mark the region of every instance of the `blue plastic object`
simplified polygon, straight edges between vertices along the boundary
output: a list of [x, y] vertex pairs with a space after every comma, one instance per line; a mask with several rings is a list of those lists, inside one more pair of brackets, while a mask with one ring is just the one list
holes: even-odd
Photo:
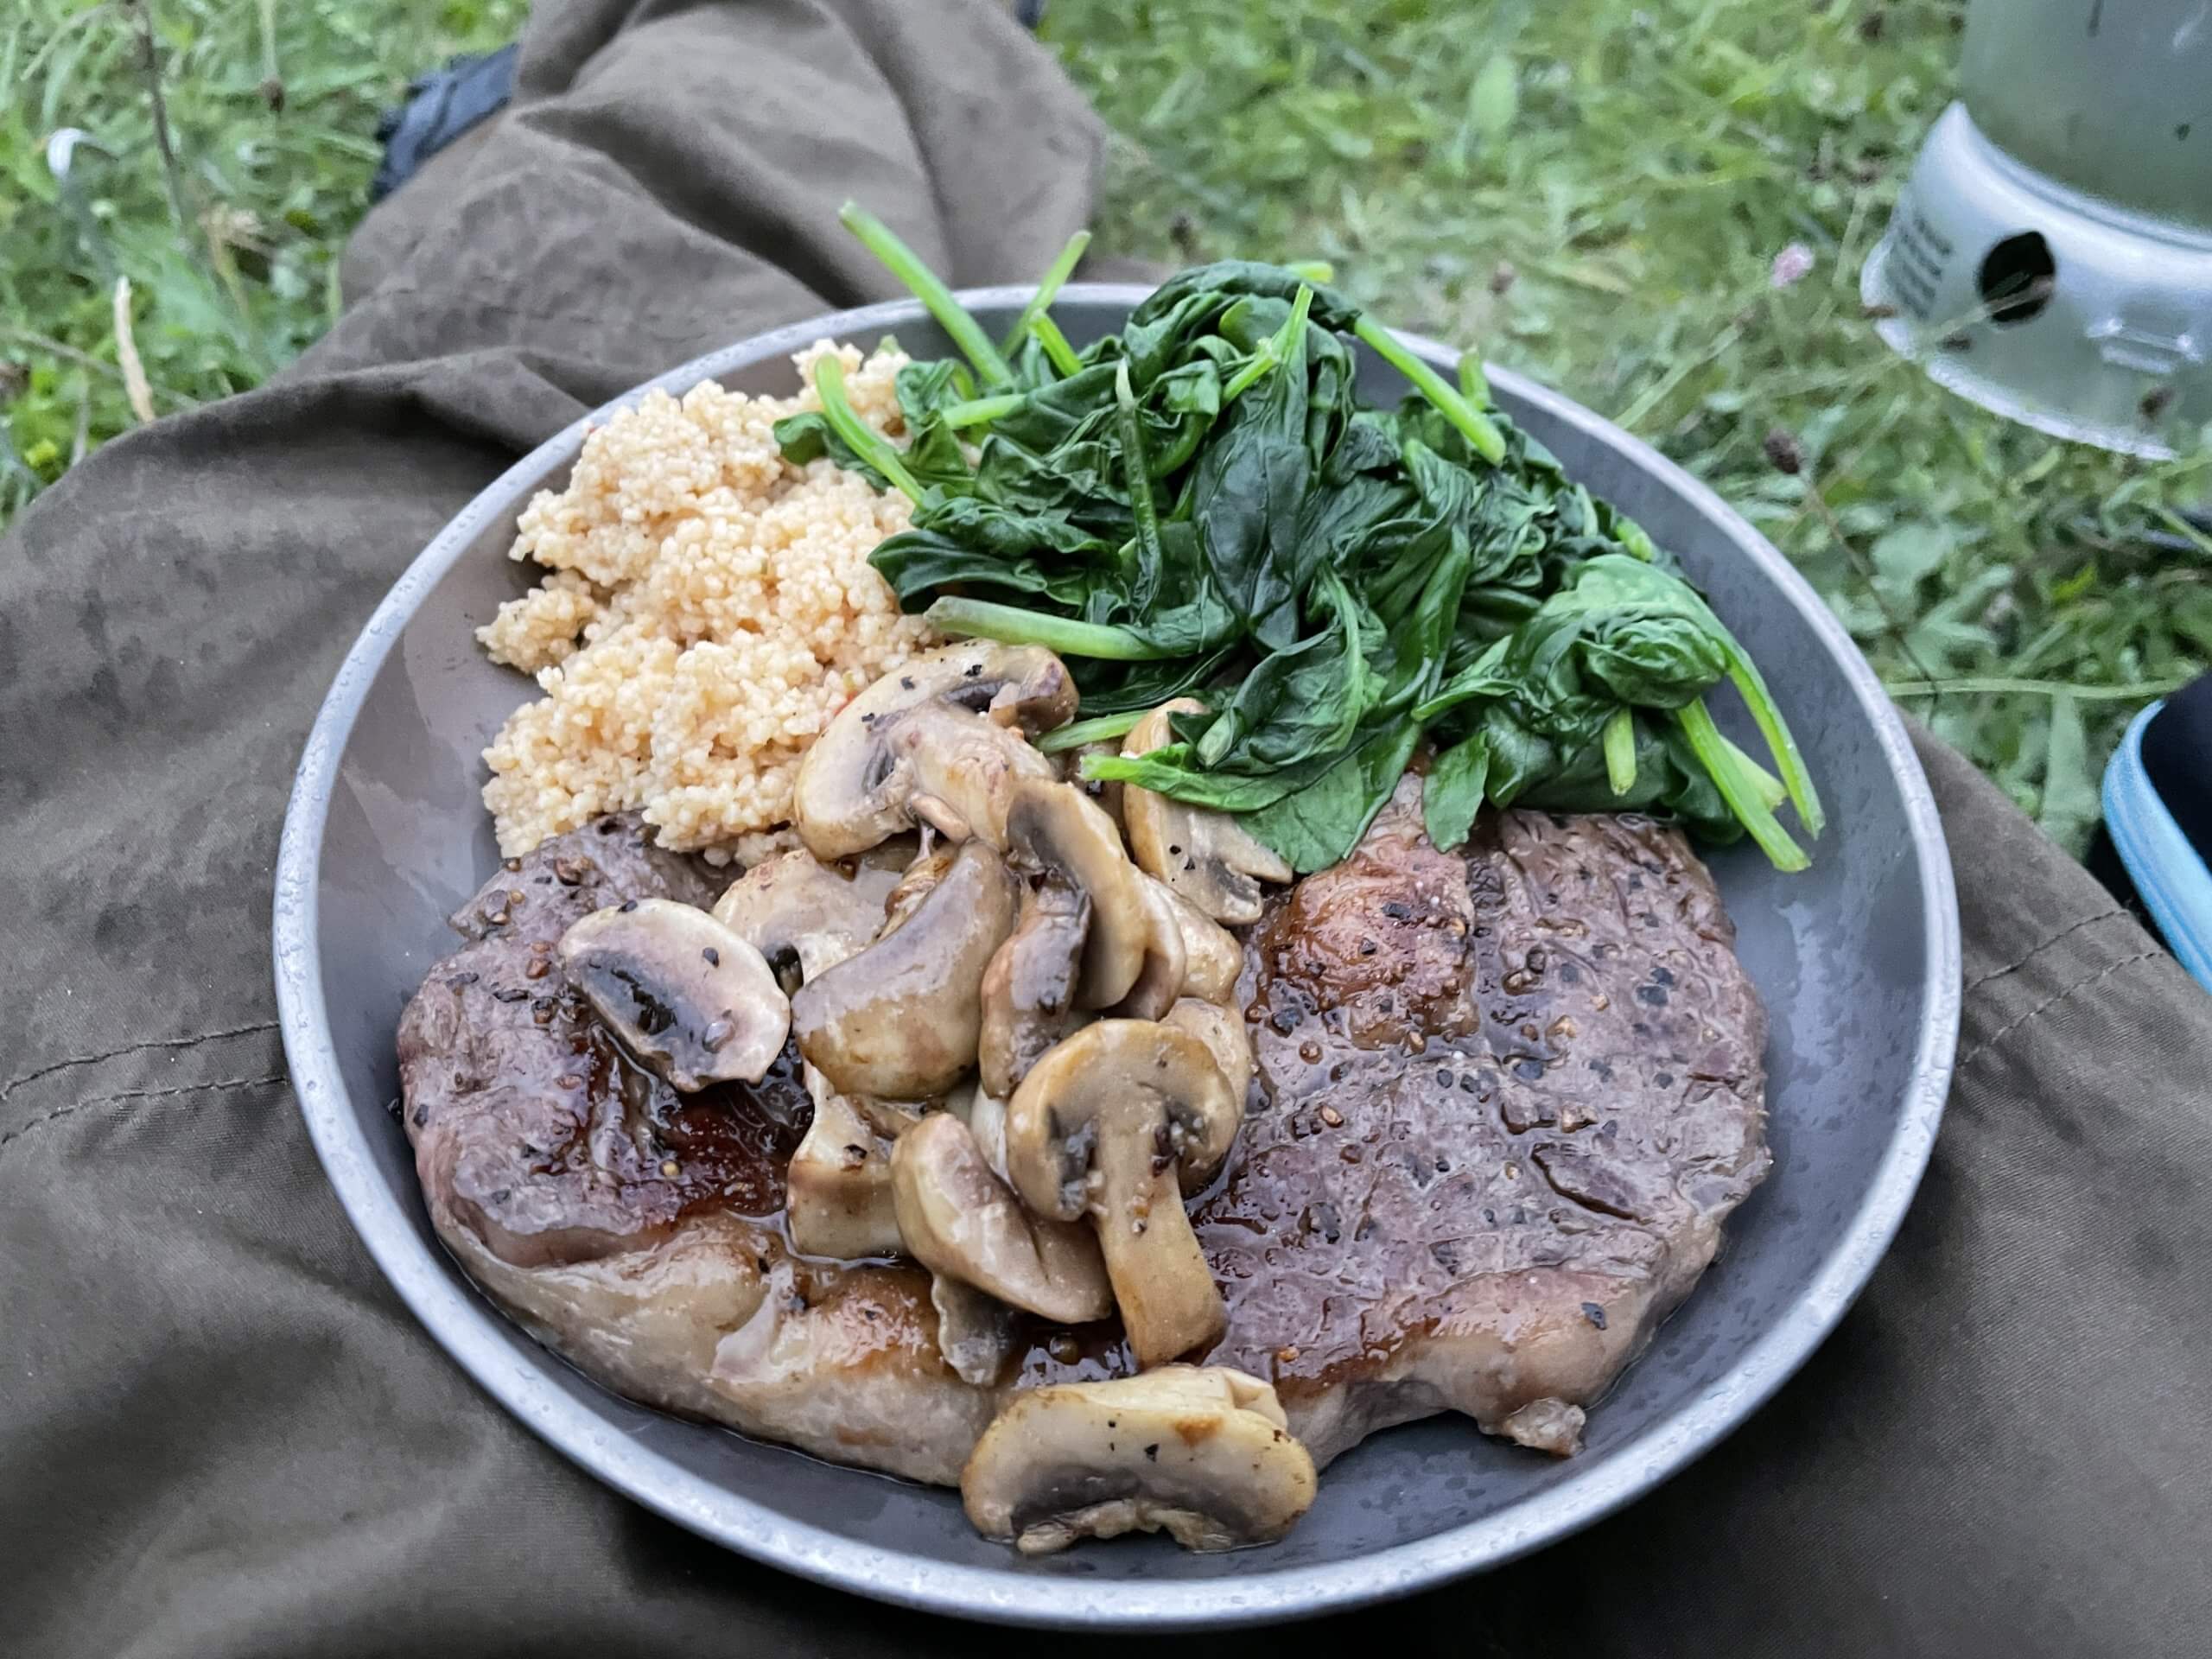
[[2149, 707], [2132, 722], [2104, 777], [2102, 798], [2107, 832], [2144, 904], [2182, 965], [2202, 984], [2212, 990], [2212, 875], [2153, 785], [2143, 762], [2142, 741], [2144, 730], [2164, 704]]

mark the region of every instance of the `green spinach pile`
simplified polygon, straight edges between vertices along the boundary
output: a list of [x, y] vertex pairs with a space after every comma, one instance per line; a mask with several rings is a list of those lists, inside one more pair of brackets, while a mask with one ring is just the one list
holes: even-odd
[[[912, 499], [912, 528], [885, 541], [871, 558], [901, 600], [944, 633], [1045, 645], [1068, 660], [1081, 690], [1083, 719], [1046, 740], [1060, 749], [1119, 734], [1165, 699], [1195, 695], [1209, 712], [1174, 716], [1172, 742], [1141, 755], [1090, 755], [1084, 772], [1230, 812], [1302, 872], [1336, 862], [1357, 841], [1426, 744], [1426, 828], [1440, 849], [1462, 844], [1482, 804], [1666, 812], [1715, 842], [1748, 834], [1784, 870], [1808, 861], [1775, 814], [1786, 798], [1811, 836], [1823, 821], [1812, 781], [1755, 664], [1642, 529], [1569, 479], [1545, 448], [1491, 405], [1478, 363], [1464, 358], [1454, 385], [1309, 269], [1225, 261], [1176, 275], [1132, 312], [1122, 331], [1077, 351], [1052, 321], [1049, 305], [1089, 238], [1071, 243], [1003, 341], [994, 340], [881, 222], [849, 204], [844, 221], [923, 301], [963, 356], [905, 366], [896, 384], [909, 442], [896, 448], [854, 414], [834, 358], [817, 369], [822, 409], [779, 423], [778, 440], [796, 462], [824, 455]], [[1743, 696], [1772, 756], [1777, 778], [1717, 730], [1704, 698], [1726, 679]], [[1414, 389], [1395, 412], [1362, 408], [1355, 397], [1355, 340], [1398, 368]]]

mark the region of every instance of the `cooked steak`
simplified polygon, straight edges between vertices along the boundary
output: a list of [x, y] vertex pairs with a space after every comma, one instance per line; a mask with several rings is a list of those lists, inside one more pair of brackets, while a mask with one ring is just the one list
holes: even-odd
[[1574, 1448], [1583, 1415], [1712, 1261], [1723, 1220], [1763, 1177], [1764, 1011], [1730, 949], [1733, 935], [1711, 880], [1676, 830], [1637, 817], [1488, 816], [1463, 854], [1440, 855], [1420, 831], [1418, 779], [1408, 778], [1351, 857], [1276, 897], [1249, 943], [1246, 988], [1260, 1070], [1233, 1169], [1194, 1217], [1230, 1306], [1230, 1329], [1211, 1358], [1268, 1377], [1318, 1463], [1380, 1427], [1448, 1408], [1466, 1413], [1488, 1431], [1562, 1454]]
[[[1259, 1062], [1236, 1153], [1192, 1218], [1230, 1307], [1228, 1335], [1205, 1358], [1269, 1378], [1318, 1464], [1381, 1427], [1451, 1408], [1524, 1443], [1563, 1454], [1577, 1444], [1584, 1408], [1603, 1392], [1713, 1258], [1723, 1220], [1764, 1175], [1762, 1014], [1712, 881], [1676, 830], [1636, 817], [1486, 818], [1463, 853], [1440, 855], [1419, 833], [1419, 780], [1409, 778], [1351, 859], [1275, 896], [1249, 938], [1243, 984]], [[1026, 1350], [996, 1389], [963, 1384], [939, 1358], [927, 1275], [904, 1263], [832, 1264], [792, 1256], [779, 1226], [783, 1170], [808, 1111], [789, 1056], [760, 1084], [683, 1097], [629, 1064], [542, 961], [568, 920], [599, 905], [669, 893], [698, 901], [690, 869], [647, 849], [633, 820], [608, 818], [509, 866], [461, 915], [477, 941], [434, 969], [402, 1020], [404, 1106], [433, 1222], [468, 1272], [542, 1337], [623, 1394], [851, 1462], [949, 1483], [1007, 1389], [1131, 1369], [1116, 1327], [1025, 1328]]]
[[[433, 1225], [468, 1274], [543, 1339], [610, 1387], [639, 1400], [918, 1478], [950, 1483], [993, 1412], [989, 1396], [961, 1382], [938, 1357], [928, 1274], [906, 1264], [845, 1266], [791, 1257], [780, 1227], [785, 1170], [811, 1111], [790, 1049], [758, 1086], [725, 1085], [685, 1097], [626, 1057], [559, 972], [552, 948], [569, 924], [592, 910], [635, 899], [671, 896], [703, 904], [711, 892], [690, 863], [650, 848], [639, 819], [626, 814], [552, 839], [501, 868], [453, 921], [473, 942], [435, 967], [403, 1014], [398, 1036], [404, 1116]], [[719, 1386], [716, 1357], [728, 1345], [739, 1383], [734, 1394]]]

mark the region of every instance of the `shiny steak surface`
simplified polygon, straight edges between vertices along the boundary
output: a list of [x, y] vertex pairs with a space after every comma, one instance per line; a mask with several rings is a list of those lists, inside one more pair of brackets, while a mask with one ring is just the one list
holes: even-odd
[[607, 1386], [643, 1402], [723, 1423], [836, 1459], [948, 1484], [993, 1412], [990, 1397], [963, 1384], [938, 1357], [927, 1274], [907, 1264], [822, 1264], [791, 1255], [781, 1225], [785, 1170], [811, 1112], [790, 1049], [757, 1087], [724, 1085], [687, 1098], [627, 1059], [563, 978], [551, 949], [569, 924], [599, 907], [653, 896], [708, 903], [714, 891], [690, 862], [652, 849], [636, 815], [617, 815], [552, 840], [502, 868], [452, 920], [470, 943], [433, 969], [403, 1014], [398, 1033], [403, 1115], [433, 1226], [467, 1273], [538, 1337]]
[[1351, 858], [1276, 897], [1248, 942], [1246, 981], [1259, 1069], [1233, 1166], [1193, 1217], [1230, 1302], [1230, 1330], [1213, 1357], [1269, 1377], [1318, 1461], [1382, 1427], [1449, 1408], [1473, 1416], [1484, 1428], [1557, 1453], [1573, 1450], [1584, 1407], [1602, 1393], [1713, 1257], [1723, 1220], [1764, 1176], [1764, 1010], [1732, 951], [1733, 933], [1709, 876], [1677, 830], [1635, 816], [1562, 817], [1520, 810], [1485, 817], [1462, 852], [1439, 854], [1420, 831], [1419, 780], [1409, 776]]
[[[1230, 1305], [1229, 1334], [1207, 1357], [1274, 1381], [1296, 1432], [1322, 1463], [1379, 1427], [1449, 1408], [1545, 1451], [1573, 1450], [1586, 1405], [1602, 1393], [1713, 1257], [1723, 1219], [1764, 1175], [1762, 1014], [1711, 880], [1676, 831], [1643, 819], [1510, 813], [1484, 820], [1467, 849], [1442, 855], [1419, 834], [1419, 781], [1409, 777], [1351, 859], [1275, 896], [1247, 941], [1244, 982], [1259, 1065], [1236, 1153], [1192, 1218]], [[809, 1109], [788, 1056], [760, 1084], [683, 1098], [626, 1062], [540, 958], [569, 919], [634, 896], [704, 899], [690, 866], [650, 849], [635, 819], [621, 817], [553, 840], [496, 877], [455, 921], [474, 941], [429, 974], [400, 1027], [404, 1111], [433, 1223], [466, 1270], [541, 1338], [625, 1395], [843, 1460], [948, 1484], [1011, 1389], [1131, 1370], [1116, 1327], [1036, 1327], [997, 1389], [963, 1384], [938, 1357], [927, 1275], [906, 1263], [823, 1263], [792, 1255], [780, 1224], [782, 1173]]]

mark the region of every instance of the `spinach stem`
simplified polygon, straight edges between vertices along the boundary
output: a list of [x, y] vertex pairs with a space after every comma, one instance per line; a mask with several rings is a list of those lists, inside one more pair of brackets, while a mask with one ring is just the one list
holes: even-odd
[[1146, 716], [1147, 710], [1137, 709], [1073, 722], [1045, 734], [1035, 741], [1035, 747], [1045, 753], [1057, 753], [1124, 735]]
[[921, 501], [923, 491], [892, 444], [856, 414], [845, 396], [842, 360], [833, 354], [826, 354], [816, 361], [815, 382], [825, 419], [840, 439], [863, 461], [916, 503]]
[[1223, 397], [1224, 404], [1234, 401], [1269, 371], [1289, 361], [1294, 348], [1302, 353], [1303, 339], [1313, 297], [1311, 288], [1301, 286], [1290, 314], [1281, 328], [1262, 343], [1259, 350], [1224, 385]]
[[1320, 284], [1328, 284], [1334, 281], [1334, 268], [1328, 261], [1318, 259], [1287, 263], [1283, 268], [1306, 282]]
[[1027, 329], [1037, 339], [1062, 378], [1071, 378], [1081, 372], [1082, 365], [1079, 357], [1056, 323], [1048, 314], [1041, 313], [1031, 319]]
[[1247, 362], [1237, 370], [1224, 385], [1222, 397], [1224, 405], [1234, 401], [1267, 373], [1280, 363], [1272, 336]]
[[1624, 796], [1634, 787], [1637, 772], [1633, 714], [1625, 705], [1608, 718], [1603, 730], [1603, 751], [1610, 787], [1615, 796]]
[[974, 366], [984, 385], [994, 387], [1012, 385], [1014, 377], [1004, 357], [945, 284], [881, 219], [850, 200], [840, 209], [841, 222], [919, 300]]
[[1818, 838], [1825, 825], [1825, 813], [1808, 768], [1759, 671], [1747, 652], [1731, 636], [1729, 642], [1730, 679], [1742, 696], [1777, 765], [1777, 768], [1799, 818], [1808, 834]]
[[1003, 643], [1041, 645], [1061, 655], [1120, 661], [1147, 661], [1173, 655], [1122, 629], [982, 601], [948, 595], [931, 603], [924, 619], [938, 632], [954, 636], [988, 638]]
[[1312, 287], [1301, 284], [1289, 315], [1274, 340], [1276, 356], [1286, 364], [1296, 359], [1302, 364], [1304, 340], [1313, 296]]
[[1020, 347], [1035, 317], [1046, 312], [1060, 288], [1065, 284], [1091, 241], [1091, 232], [1084, 228], [1074, 234], [1041, 277], [1037, 290], [1025, 305], [1001, 346], [1001, 353], [1009, 358]]
[[1789, 797], [1783, 783], [1756, 760], [1723, 734], [1722, 741], [1746, 777], [1756, 787], [1760, 797], [1770, 810], [1778, 808]]
[[1791, 839], [1761, 798], [1756, 784], [1739, 769], [1727, 743], [1700, 698], [1676, 710], [1675, 718], [1693, 751], [1705, 766], [1728, 807], [1776, 868], [1785, 872], [1800, 871], [1808, 867], [1808, 856]]
[[1658, 556], [1656, 545], [1647, 532], [1634, 520], [1615, 512], [1616, 537], [1628, 553], [1646, 563], [1656, 563]]
[[1369, 315], [1362, 314], [1355, 326], [1354, 334], [1410, 381], [1446, 419], [1464, 435], [1476, 451], [1494, 466], [1503, 461], [1506, 453], [1503, 433], [1491, 419], [1476, 408], [1431, 366], [1402, 345]]
[[1130, 499], [1135, 539], [1142, 569], [1156, 574], [1150, 579], [1155, 582], [1166, 563], [1156, 504], [1153, 496], [1143, 424], [1132, 387], [1126, 358], [1116, 363], [1116, 397], [1126, 485]]
[[963, 401], [947, 405], [939, 411], [939, 419], [948, 428], [959, 429], [994, 422], [1018, 410], [1027, 400], [1025, 393], [1008, 392]]
[[1471, 404], [1481, 408], [1490, 407], [1493, 402], [1479, 354], [1471, 350], [1461, 353], [1458, 365], [1458, 378], [1461, 393]]

